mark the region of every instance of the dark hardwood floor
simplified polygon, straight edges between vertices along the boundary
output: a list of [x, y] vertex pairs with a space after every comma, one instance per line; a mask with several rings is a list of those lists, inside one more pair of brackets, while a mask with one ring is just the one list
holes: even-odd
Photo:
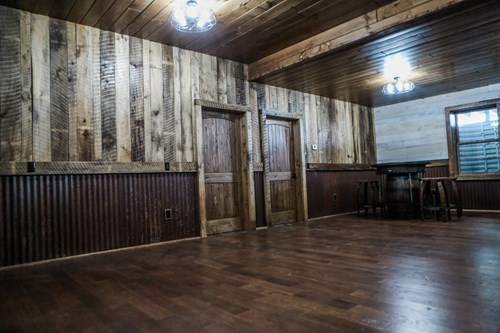
[[212, 236], [207, 239], [161, 245], [0, 270], [0, 332], [11, 332], [268, 332], [500, 332], [500, 217], [465, 217], [461, 220], [449, 222], [376, 220], [352, 215], [311, 223], [307, 226], [281, 226], [266, 230]]

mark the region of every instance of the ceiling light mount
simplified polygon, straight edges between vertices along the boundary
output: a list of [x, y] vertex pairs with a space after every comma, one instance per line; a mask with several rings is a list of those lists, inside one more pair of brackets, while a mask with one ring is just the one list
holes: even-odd
[[195, 0], [187, 0], [184, 4], [180, 5], [174, 12], [170, 19], [171, 25], [177, 30], [183, 32], [203, 32], [212, 28], [216, 23], [216, 18], [212, 11], [209, 7], [201, 5]]
[[394, 81], [389, 83], [385, 84], [382, 90], [383, 93], [387, 95], [402, 94], [407, 93], [413, 90], [415, 86], [413, 82], [412, 81], [403, 79], [399, 77], [394, 77]]

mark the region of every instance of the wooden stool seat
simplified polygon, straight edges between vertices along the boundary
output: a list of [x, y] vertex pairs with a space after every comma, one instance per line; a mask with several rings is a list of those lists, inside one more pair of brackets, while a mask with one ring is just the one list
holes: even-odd
[[358, 183], [357, 197], [358, 209], [358, 215], [360, 215], [360, 210], [363, 209], [365, 210], [365, 215], [368, 215], [368, 210], [372, 208], [372, 214], [375, 218], [377, 213], [377, 208], [380, 207], [382, 216], [385, 216], [385, 205], [383, 201], [380, 185], [378, 180], [359, 180]]
[[455, 209], [457, 214], [457, 218], [462, 218], [462, 205], [458, 185], [455, 178], [451, 177], [435, 177], [433, 178], [422, 178], [420, 181], [420, 206], [421, 220], [426, 219], [426, 213], [446, 221], [451, 220], [451, 210]]

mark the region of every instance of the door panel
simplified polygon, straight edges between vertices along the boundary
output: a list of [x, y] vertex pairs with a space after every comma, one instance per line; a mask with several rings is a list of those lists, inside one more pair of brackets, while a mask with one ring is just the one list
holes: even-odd
[[234, 115], [215, 112], [203, 112], [203, 148], [205, 175], [206, 210], [207, 222], [207, 233], [210, 234], [240, 230], [242, 229], [242, 222], [240, 204], [240, 198], [238, 176], [238, 168], [239, 145], [238, 134], [239, 118]]
[[293, 222], [297, 220], [296, 207], [295, 179], [292, 125], [290, 121], [267, 119], [267, 127], [269, 151], [269, 174], [271, 201], [271, 223], [274, 224]]

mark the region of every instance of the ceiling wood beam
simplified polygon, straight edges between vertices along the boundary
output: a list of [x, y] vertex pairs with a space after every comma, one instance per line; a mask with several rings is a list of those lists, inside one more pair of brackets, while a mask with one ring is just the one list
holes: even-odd
[[249, 76], [249, 80], [256, 80], [278, 71], [310, 59], [333, 52], [345, 46], [362, 40], [367, 37], [377, 34], [400, 25], [405, 24], [415, 19], [446, 8], [466, 0], [401, 0], [376, 9], [354, 19], [318, 34], [303, 41], [261, 59], [253, 63], [248, 66]]

